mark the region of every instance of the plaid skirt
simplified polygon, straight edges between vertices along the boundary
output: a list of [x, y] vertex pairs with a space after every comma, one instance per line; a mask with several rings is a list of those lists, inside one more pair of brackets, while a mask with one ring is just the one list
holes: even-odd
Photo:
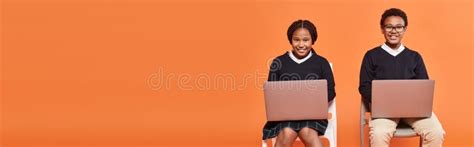
[[263, 140], [276, 137], [279, 133], [281, 129], [288, 127], [292, 129], [297, 132], [299, 132], [302, 128], [307, 127], [313, 129], [318, 132], [318, 135], [324, 135], [324, 133], [326, 129], [328, 124], [328, 120], [303, 120], [299, 121], [268, 121], [265, 125], [263, 129]]

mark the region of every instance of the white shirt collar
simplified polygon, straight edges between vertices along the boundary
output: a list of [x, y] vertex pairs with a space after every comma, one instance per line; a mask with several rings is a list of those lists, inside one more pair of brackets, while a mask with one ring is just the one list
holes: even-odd
[[381, 45], [381, 48], [385, 50], [387, 52], [393, 56], [396, 56], [402, 52], [405, 48], [403, 44], [401, 44], [399, 48], [395, 49], [395, 50], [391, 48], [387, 45], [384, 43], [385, 44]]
[[300, 59], [296, 58], [292, 52], [293, 51], [288, 51], [289, 53], [290, 58], [295, 62], [299, 64], [303, 63], [304, 62], [309, 59], [312, 55], [312, 51], [310, 51], [308, 55], [302, 59]]

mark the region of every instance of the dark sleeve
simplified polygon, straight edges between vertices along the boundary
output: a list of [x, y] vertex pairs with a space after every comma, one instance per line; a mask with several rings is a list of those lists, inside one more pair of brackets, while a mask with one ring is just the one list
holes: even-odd
[[332, 101], [335, 97], [336, 96], [335, 89], [335, 83], [333, 74], [332, 69], [328, 61], [326, 59], [325, 61], [322, 65], [322, 70], [324, 78], [325, 79], [327, 80], [328, 96], [328, 102]]
[[277, 58], [273, 60], [270, 66], [269, 70], [268, 81], [277, 81], [279, 80], [280, 70], [282, 66], [281, 60], [280, 60]]
[[363, 99], [363, 100], [366, 104], [371, 103], [371, 83], [374, 78], [375, 73], [372, 61], [368, 54], [370, 53], [366, 53], [363, 59], [360, 71], [359, 88], [359, 92], [361, 95]]
[[415, 62], [416, 60], [415, 73], [416, 74], [415, 77], [417, 79], [429, 79], [426, 68], [421, 55], [417, 53], [415, 59], [416, 57]]

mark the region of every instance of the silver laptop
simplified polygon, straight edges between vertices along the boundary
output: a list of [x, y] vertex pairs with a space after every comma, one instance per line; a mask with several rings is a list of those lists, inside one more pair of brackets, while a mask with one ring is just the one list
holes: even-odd
[[321, 119], [328, 119], [328, 107], [327, 84], [327, 80], [298, 80], [296, 81], [269, 81], [264, 84], [264, 94], [265, 100], [266, 116], [268, 121], [300, 120]]
[[372, 80], [372, 118], [405, 118], [426, 117], [430, 117], [432, 113], [433, 98], [434, 90], [434, 80]]

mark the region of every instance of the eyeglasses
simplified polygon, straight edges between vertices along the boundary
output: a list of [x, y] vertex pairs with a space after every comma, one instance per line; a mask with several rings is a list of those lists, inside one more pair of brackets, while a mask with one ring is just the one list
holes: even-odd
[[390, 32], [395, 29], [396, 32], [400, 32], [404, 31], [405, 26], [395, 26], [387, 25], [382, 28], [387, 32]]

